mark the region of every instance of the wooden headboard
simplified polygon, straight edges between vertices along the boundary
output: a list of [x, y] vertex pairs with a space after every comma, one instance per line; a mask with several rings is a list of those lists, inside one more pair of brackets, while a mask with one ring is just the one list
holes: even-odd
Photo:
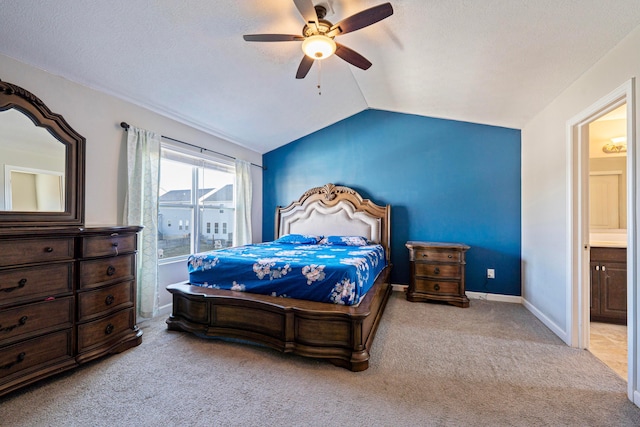
[[276, 238], [289, 234], [342, 235], [354, 235], [363, 236], [374, 242], [381, 244], [385, 249], [388, 263], [390, 260], [390, 205], [380, 206], [367, 199], [363, 199], [358, 192], [348, 187], [331, 184], [327, 184], [322, 187], [313, 188], [304, 193], [298, 200], [285, 207], [276, 207], [275, 228]]

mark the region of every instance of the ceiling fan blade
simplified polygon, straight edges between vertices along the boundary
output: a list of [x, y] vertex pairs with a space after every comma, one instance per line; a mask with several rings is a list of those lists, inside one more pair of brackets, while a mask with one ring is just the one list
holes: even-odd
[[252, 35], [243, 35], [244, 41], [263, 42], [269, 42], [292, 41], [299, 41], [304, 40], [303, 36], [294, 35], [278, 34], [254, 34]]
[[302, 60], [298, 68], [296, 76], [296, 79], [302, 79], [306, 76], [314, 62], [314, 59], [311, 58], [306, 55], [304, 55]]
[[343, 45], [336, 43], [336, 49], [335, 54], [347, 62], [359, 68], [366, 70], [371, 67], [372, 63], [355, 51]]
[[389, 3], [385, 3], [362, 11], [344, 19], [331, 27], [327, 35], [331, 37], [355, 31], [380, 21], [392, 15], [393, 11], [392, 5]]
[[293, 0], [293, 2], [307, 24], [311, 25], [312, 24], [317, 27], [318, 17], [314, 6], [311, 0]]

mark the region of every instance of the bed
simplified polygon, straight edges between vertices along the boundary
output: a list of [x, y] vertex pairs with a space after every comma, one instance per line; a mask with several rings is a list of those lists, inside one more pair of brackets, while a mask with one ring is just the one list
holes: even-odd
[[370, 350], [379, 323], [392, 290], [390, 283], [390, 206], [382, 206], [362, 197], [352, 188], [329, 184], [306, 191], [298, 200], [285, 207], [276, 209], [275, 229], [276, 239], [291, 235], [342, 236], [364, 236], [370, 243], [381, 245], [384, 251], [385, 264], [367, 291], [351, 305], [259, 294], [197, 285], [187, 282], [167, 286], [173, 298], [172, 313], [167, 321], [168, 330], [185, 331], [210, 338], [229, 338], [268, 346], [279, 351], [309, 357], [326, 359], [335, 365], [355, 371], [363, 371], [369, 367]]

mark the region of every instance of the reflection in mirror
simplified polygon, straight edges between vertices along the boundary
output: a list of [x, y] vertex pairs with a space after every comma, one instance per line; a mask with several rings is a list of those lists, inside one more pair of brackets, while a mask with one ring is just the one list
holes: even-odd
[[65, 202], [64, 197], [64, 187], [66, 164], [66, 145], [55, 138], [46, 129], [37, 126], [24, 114], [16, 109], [0, 111], [0, 162], [4, 170], [0, 177], [0, 210], [54, 212], [64, 211]]

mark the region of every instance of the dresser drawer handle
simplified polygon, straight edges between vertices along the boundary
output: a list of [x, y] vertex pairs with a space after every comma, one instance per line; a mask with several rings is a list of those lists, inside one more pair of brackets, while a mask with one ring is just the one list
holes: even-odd
[[26, 324], [28, 317], [24, 316], [19, 319], [18, 323], [11, 326], [5, 327], [3, 328], [1, 324], [0, 326], [0, 332], [9, 332], [17, 328]]
[[26, 285], [27, 281], [27, 279], [25, 278], [21, 278], [23, 279], [20, 279], [17, 286], [9, 288], [1, 289], [0, 290], [4, 292], [10, 292], [15, 290], [16, 289], [22, 288]]
[[435, 267], [434, 270], [434, 274], [440, 274], [440, 270], [439, 267]]
[[44, 247], [44, 251], [48, 253], [50, 253], [54, 251], [53, 247], [46, 247], [45, 249]]
[[428, 255], [426, 254], [422, 254], [423, 257], [428, 257]]
[[435, 284], [434, 286], [434, 290], [437, 291], [441, 290], [440, 289], [440, 285], [439, 284]]
[[26, 354], [25, 352], [21, 352], [17, 357], [15, 361], [4, 365], [0, 366], [0, 369], [9, 369], [21, 362], [26, 358]]
[[113, 242], [112, 244], [112, 248], [113, 247], [115, 251], [115, 255], [117, 256], [119, 254], [118, 249], [118, 242]]
[[108, 335], [112, 333], [114, 329], [114, 326], [110, 323], [106, 326], [105, 331], [105, 335]]
[[109, 265], [106, 272], [107, 275], [110, 276], [114, 275], [116, 271], [116, 268], [114, 266], [110, 265]]
[[450, 254], [449, 253], [448, 258], [452, 258], [454, 257]]
[[115, 299], [113, 295], [108, 295], [105, 299], [105, 303], [107, 306], [112, 304], [113, 303]]

